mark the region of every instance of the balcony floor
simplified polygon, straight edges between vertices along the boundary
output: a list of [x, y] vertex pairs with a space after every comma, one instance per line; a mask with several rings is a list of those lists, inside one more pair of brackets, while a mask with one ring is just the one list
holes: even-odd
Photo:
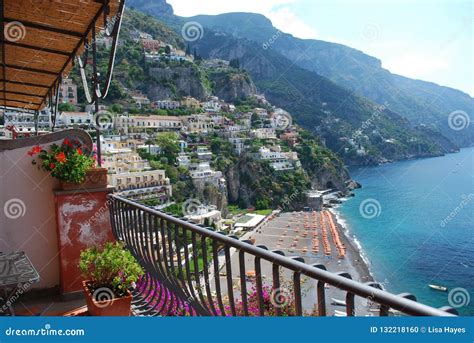
[[62, 301], [59, 295], [52, 296], [47, 296], [34, 299], [18, 300], [14, 306], [15, 314], [17, 316], [55, 316], [72, 315], [71, 313], [86, 305], [85, 299], [81, 298], [68, 301]]

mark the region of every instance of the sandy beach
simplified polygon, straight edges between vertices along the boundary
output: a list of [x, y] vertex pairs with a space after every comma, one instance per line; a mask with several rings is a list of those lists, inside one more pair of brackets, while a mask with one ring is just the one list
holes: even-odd
[[[353, 280], [364, 282], [373, 281], [371, 274], [356, 245], [347, 234], [346, 229], [336, 220], [336, 216], [327, 210], [323, 212], [300, 212], [282, 213], [266, 221], [253, 231], [246, 234], [243, 238], [255, 240], [255, 245], [261, 245], [266, 247], [270, 250], [278, 250], [290, 257], [303, 257], [306, 264], [323, 264], [328, 271], [335, 273], [348, 273]], [[316, 281], [303, 277], [302, 290], [303, 309], [306, 315], [312, 313], [315, 309], [317, 297], [316, 290]], [[332, 298], [345, 301], [345, 292], [331, 286], [326, 288], [327, 315], [332, 316], [339, 312], [345, 312], [345, 307], [333, 304]], [[239, 272], [238, 253], [231, 256], [232, 275], [234, 282], [234, 295], [239, 296]], [[356, 297], [356, 316], [374, 315], [369, 311], [367, 300]], [[265, 284], [272, 285], [272, 265], [268, 262], [262, 261], [262, 276]], [[290, 293], [292, 288], [291, 283], [292, 273], [285, 271], [281, 274], [282, 284]], [[254, 270], [254, 258], [246, 255], [246, 271]], [[337, 233], [332, 233], [330, 229], [330, 218], [331, 217]], [[225, 278], [221, 277], [221, 284], [225, 284]], [[322, 223], [320, 217], [325, 218]], [[340, 255], [342, 250], [344, 256]]]

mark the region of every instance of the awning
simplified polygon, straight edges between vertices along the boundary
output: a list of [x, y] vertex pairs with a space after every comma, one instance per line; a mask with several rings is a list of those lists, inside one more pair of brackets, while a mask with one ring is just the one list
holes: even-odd
[[85, 40], [91, 41], [93, 24], [98, 34], [105, 26], [105, 13], [109, 22], [113, 21], [119, 10], [121, 0], [63, 0], [59, 1], [3, 0], [3, 6], [0, 10], [0, 18], [3, 33], [0, 46], [0, 107], [4, 106], [29, 110], [38, 110], [43, 108], [52, 97], [61, 80], [66, 77], [71, 70], [75, 56], [83, 53]]

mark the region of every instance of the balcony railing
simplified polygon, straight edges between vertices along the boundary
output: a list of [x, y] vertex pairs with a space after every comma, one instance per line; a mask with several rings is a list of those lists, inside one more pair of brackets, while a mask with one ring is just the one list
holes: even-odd
[[[377, 282], [363, 283], [352, 280], [348, 273], [337, 274], [327, 271], [324, 265], [307, 265], [301, 257], [286, 257], [282, 251], [269, 251], [265, 246], [253, 246], [250, 241], [241, 241], [235, 238], [152, 209], [116, 195], [109, 195], [112, 227], [116, 239], [123, 242], [140, 262], [146, 271], [146, 275], [135, 290], [134, 308], [137, 315], [198, 315], [203, 316], [294, 315], [298, 316], [307, 315], [325, 316], [330, 314], [327, 293], [336, 291], [345, 296], [338, 304], [343, 311], [333, 311], [345, 316], [365, 315], [369, 313], [385, 316], [395, 313], [418, 316], [451, 316], [457, 314], [454, 309], [446, 307], [438, 309], [417, 302], [414, 296], [407, 293], [395, 295], [383, 290]], [[288, 283], [287, 291], [289, 300], [286, 304], [271, 301], [272, 305], [268, 304], [268, 293], [282, 289]], [[308, 291], [301, 290], [308, 285]], [[370, 313], [366, 304], [372, 308]], [[265, 272], [272, 276], [267, 278]]]

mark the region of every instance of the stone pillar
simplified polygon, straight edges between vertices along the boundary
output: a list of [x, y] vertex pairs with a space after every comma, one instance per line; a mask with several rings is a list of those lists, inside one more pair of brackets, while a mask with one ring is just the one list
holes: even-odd
[[82, 287], [81, 283], [83, 279], [78, 266], [81, 251], [90, 247], [102, 245], [108, 241], [114, 241], [111, 226], [109, 214], [108, 204], [106, 196], [113, 191], [113, 188], [101, 188], [101, 189], [65, 191], [54, 191], [58, 239], [59, 262], [60, 268], [60, 290], [63, 297], [68, 298], [75, 297], [76, 293], [82, 291]]

